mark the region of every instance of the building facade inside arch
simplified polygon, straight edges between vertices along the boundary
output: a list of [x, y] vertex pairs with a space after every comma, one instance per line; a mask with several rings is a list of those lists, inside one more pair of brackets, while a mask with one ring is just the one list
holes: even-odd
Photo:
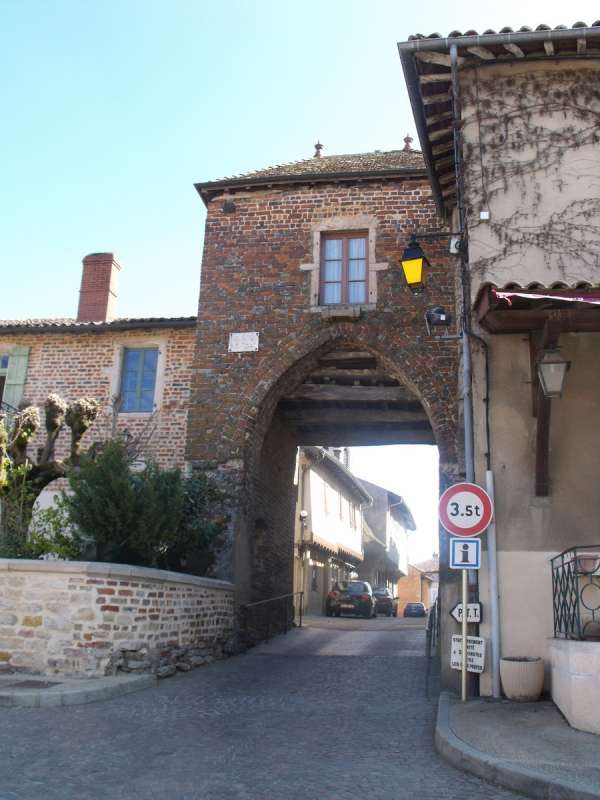
[[[407, 150], [314, 158], [224, 180], [196, 184], [207, 210], [197, 334], [186, 455], [194, 471], [208, 471], [229, 494], [231, 516], [228, 533], [219, 556], [218, 574], [235, 580], [239, 602], [265, 599], [292, 591], [293, 538], [296, 495], [294, 472], [297, 447], [426, 443], [439, 447], [441, 488], [460, 474], [461, 437], [457, 410], [458, 348], [456, 338], [456, 257], [449, 254], [450, 233], [439, 224], [421, 153]], [[423, 290], [416, 295], [407, 287], [400, 261], [412, 234], [425, 234], [421, 241], [428, 260]], [[425, 313], [436, 305], [447, 311], [452, 323], [448, 327], [427, 329]]]

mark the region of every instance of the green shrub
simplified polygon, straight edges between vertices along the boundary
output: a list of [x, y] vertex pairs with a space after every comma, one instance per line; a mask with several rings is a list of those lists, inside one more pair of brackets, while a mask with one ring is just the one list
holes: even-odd
[[63, 501], [71, 524], [77, 527], [80, 533], [94, 542], [97, 559], [173, 569], [182, 569], [198, 574], [207, 574], [214, 561], [214, 551], [228, 518], [222, 512], [224, 496], [205, 478], [184, 478], [178, 469], [164, 470], [152, 463], [137, 472], [131, 469], [131, 458], [123, 441], [114, 438], [98, 454], [83, 457], [79, 468], [69, 473], [70, 494], [63, 494]]
[[53, 506], [44, 510], [34, 510], [29, 530], [16, 533], [10, 533], [0, 541], [0, 557], [13, 558], [28, 558], [37, 559], [47, 557], [52, 557], [63, 560], [71, 560], [81, 558], [85, 547], [85, 542], [76, 530], [70, 525], [67, 511], [61, 498], [57, 498]]

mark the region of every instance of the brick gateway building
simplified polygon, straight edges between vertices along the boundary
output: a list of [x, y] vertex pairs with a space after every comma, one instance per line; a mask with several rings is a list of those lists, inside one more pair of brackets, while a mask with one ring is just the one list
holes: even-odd
[[[414, 295], [406, 285], [399, 262], [412, 233], [441, 231], [421, 154], [406, 150], [320, 158], [319, 147], [313, 158], [228, 179], [196, 184], [208, 210], [186, 456], [194, 469], [209, 471], [229, 490], [232, 500], [232, 520], [219, 563], [220, 576], [234, 579], [240, 602], [291, 592], [295, 495], [293, 476], [297, 445], [338, 446], [415, 443], [438, 444], [441, 489], [457, 478], [457, 390], [458, 354], [456, 342], [426, 331], [425, 311], [438, 305], [455, 315], [455, 260], [449, 253], [447, 236], [423, 244], [430, 262], [423, 292]], [[456, 332], [452, 326], [441, 330], [447, 335]]]

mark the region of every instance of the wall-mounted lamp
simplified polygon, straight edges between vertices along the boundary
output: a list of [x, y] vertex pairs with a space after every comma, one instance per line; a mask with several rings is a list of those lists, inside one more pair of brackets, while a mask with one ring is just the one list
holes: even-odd
[[551, 399], [556, 398], [560, 398], [562, 394], [566, 373], [570, 367], [570, 362], [560, 357], [560, 352], [558, 348], [543, 350], [541, 356], [538, 362], [537, 371], [538, 377], [545, 397]]
[[422, 291], [424, 287], [423, 272], [425, 266], [429, 266], [429, 263], [415, 236], [413, 235], [408, 246], [402, 255], [401, 264], [407, 284], [413, 293], [418, 293]]

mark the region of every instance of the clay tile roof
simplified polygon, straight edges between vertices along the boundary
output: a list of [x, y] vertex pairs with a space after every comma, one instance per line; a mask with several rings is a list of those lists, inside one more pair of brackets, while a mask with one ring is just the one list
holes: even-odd
[[393, 150], [391, 151], [375, 151], [367, 153], [347, 154], [316, 157], [290, 162], [215, 180], [195, 184], [197, 190], [204, 199], [212, 192], [217, 192], [221, 189], [256, 184], [291, 182], [298, 183], [305, 181], [333, 178], [350, 179], [354, 176], [364, 177], [370, 175], [378, 176], [394, 175], [400, 173], [424, 172], [425, 168], [422, 153], [416, 150]]
[[[441, 33], [436, 32], [426, 35], [419, 33], [409, 36], [409, 41], [420, 39], [447, 39], [459, 38], [465, 36], [480, 36], [503, 34], [508, 33], [515, 34], [533, 32], [532, 28], [528, 26], [522, 26], [515, 30], [509, 26], [505, 26], [498, 31], [491, 29], [486, 29], [481, 35], [476, 30], [471, 29], [463, 33], [457, 30], [451, 31], [446, 38]], [[579, 28], [596, 27], [600, 27], [600, 20], [597, 20], [588, 26], [585, 22], [577, 21], [570, 26], [562, 25], [558, 25], [553, 28], [546, 24], [539, 24], [534, 30], [539, 31], [562, 30], [569, 30]]]
[[35, 318], [16, 320], [0, 320], [0, 333], [7, 333], [28, 332], [32, 333], [51, 332], [99, 332], [113, 330], [130, 330], [152, 327], [193, 327], [197, 321], [197, 317], [151, 317], [147, 318], [118, 318], [108, 322], [80, 322], [73, 318]]
[[226, 180], [232, 180], [236, 178], [282, 177], [326, 174], [330, 175], [357, 172], [361, 173], [373, 171], [378, 172], [385, 170], [395, 171], [423, 167], [423, 159], [420, 151], [392, 150], [394, 151], [376, 151], [367, 153], [336, 155], [315, 157], [287, 163], [241, 174]]

